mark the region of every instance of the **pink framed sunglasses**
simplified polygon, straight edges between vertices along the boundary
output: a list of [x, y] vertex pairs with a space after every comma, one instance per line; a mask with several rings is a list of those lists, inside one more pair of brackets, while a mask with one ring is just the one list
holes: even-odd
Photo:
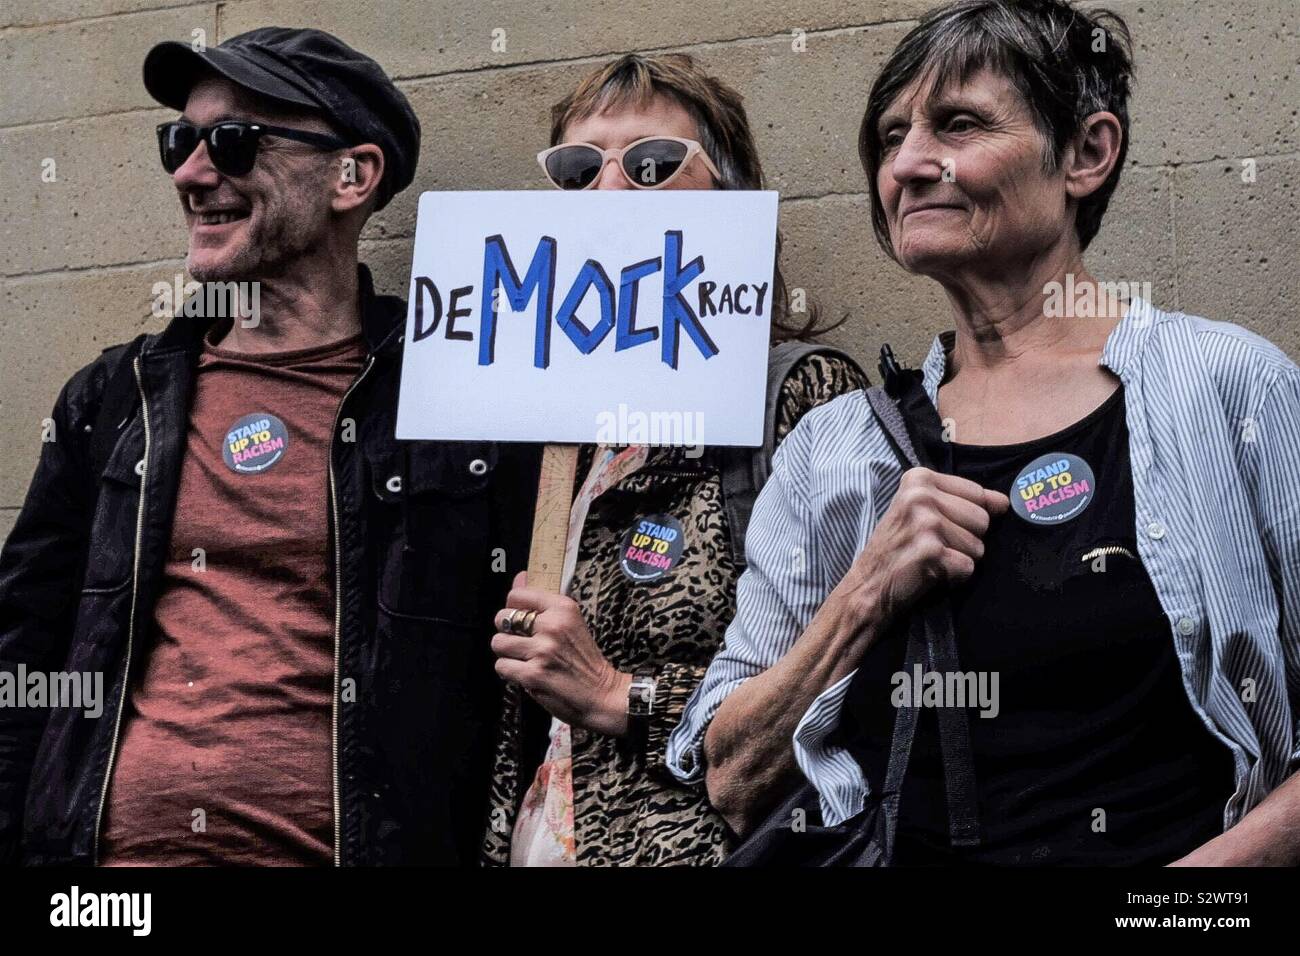
[[548, 180], [557, 188], [564, 190], [581, 190], [589, 188], [596, 182], [607, 161], [615, 160], [629, 184], [638, 189], [657, 189], [666, 186], [678, 176], [694, 156], [699, 156], [715, 179], [722, 179], [716, 167], [698, 141], [670, 136], [652, 136], [637, 140], [622, 148], [606, 150], [588, 143], [564, 143], [542, 151], [536, 156]]

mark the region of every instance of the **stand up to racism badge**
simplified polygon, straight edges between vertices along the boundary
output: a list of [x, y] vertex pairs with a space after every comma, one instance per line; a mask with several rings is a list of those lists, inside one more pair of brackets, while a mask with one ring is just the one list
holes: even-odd
[[1057, 525], [1077, 518], [1089, 506], [1095, 495], [1095, 477], [1088, 463], [1078, 456], [1067, 453], [1052, 453], [1040, 457], [1029, 463], [1018, 475], [1009, 494], [1012, 507], [1016, 514], [1031, 524], [1042, 525]]
[[627, 533], [622, 544], [620, 563], [623, 573], [636, 583], [655, 581], [667, 575], [680, 559], [683, 549], [683, 526], [678, 520], [670, 516], [661, 514], [639, 519]]
[[289, 442], [288, 430], [279, 418], [269, 413], [253, 413], [242, 417], [233, 424], [226, 434], [223, 449], [223, 460], [231, 470], [241, 474], [253, 474], [265, 471], [278, 462], [286, 453]]

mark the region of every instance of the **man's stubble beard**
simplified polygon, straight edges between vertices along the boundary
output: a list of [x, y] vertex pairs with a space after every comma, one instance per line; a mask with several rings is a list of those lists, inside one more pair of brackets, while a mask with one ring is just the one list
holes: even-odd
[[194, 280], [202, 282], [256, 281], [283, 275], [311, 249], [322, 243], [326, 227], [319, 217], [299, 211], [287, 202], [282, 201], [266, 208], [261, 216], [249, 218], [245, 240], [232, 256], [222, 263], [206, 267], [197, 267], [187, 259], [187, 268]]

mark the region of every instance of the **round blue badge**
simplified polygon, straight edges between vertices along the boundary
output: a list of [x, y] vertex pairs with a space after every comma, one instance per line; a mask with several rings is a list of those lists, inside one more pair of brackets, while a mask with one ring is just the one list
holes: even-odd
[[1051, 453], [1033, 460], [1019, 473], [1009, 493], [1012, 508], [1019, 517], [1032, 524], [1051, 526], [1071, 521], [1083, 513], [1095, 497], [1096, 491], [1094, 474], [1088, 463], [1078, 456], [1067, 453]]
[[227, 432], [223, 447], [223, 460], [231, 470], [241, 474], [254, 474], [266, 471], [282, 459], [288, 449], [289, 439], [287, 428], [279, 418], [269, 413], [262, 412], [246, 415], [238, 419]]

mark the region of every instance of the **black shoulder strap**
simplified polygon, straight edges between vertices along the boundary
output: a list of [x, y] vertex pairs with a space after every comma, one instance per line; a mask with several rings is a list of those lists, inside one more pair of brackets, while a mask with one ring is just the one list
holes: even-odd
[[795, 367], [809, 355], [820, 354], [836, 357], [847, 363], [858, 364], [846, 352], [832, 346], [799, 341], [784, 341], [770, 349], [767, 373], [763, 444], [757, 448], [733, 447], [722, 449], [721, 486], [734, 559], [739, 572], [746, 568], [745, 540], [748, 523], [757, 497], [770, 474], [772, 457], [776, 447], [776, 430], [782, 390], [787, 379]]
[[[938, 707], [937, 712], [949, 818], [950, 843], [954, 846], [971, 846], [980, 843], [974, 772], [967, 711], [959, 707]], [[912, 614], [903, 671], [910, 672], [916, 664], [927, 670], [947, 674], [960, 670], [950, 606], [946, 594], [938, 591], [921, 603]], [[897, 709], [878, 820], [885, 861], [892, 858], [901, 792], [919, 715], [915, 707], [906, 706]], [[919, 376], [904, 372], [909, 378], [894, 380], [901, 399], [897, 403], [882, 386], [867, 389], [867, 401], [905, 469], [922, 465], [918, 452], [924, 446], [909, 430], [909, 421], [899, 406], [911, 404], [901, 392], [922, 388]]]
[[134, 375], [133, 363], [141, 350], [147, 334], [141, 334], [127, 344], [105, 351], [117, 353], [108, 358], [107, 380], [91, 431], [89, 454], [91, 469], [89, 477], [95, 489], [116, 444], [121, 426], [129, 419], [137, 398], [137, 388]]

